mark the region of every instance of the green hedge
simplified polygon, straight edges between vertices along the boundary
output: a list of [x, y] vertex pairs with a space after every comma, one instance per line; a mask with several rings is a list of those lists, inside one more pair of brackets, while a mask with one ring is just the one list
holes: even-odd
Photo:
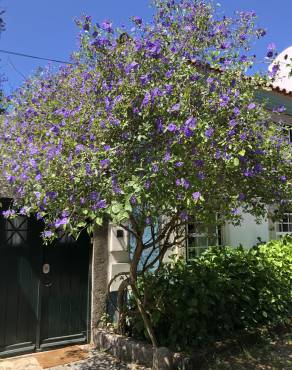
[[[139, 288], [144, 297], [146, 307], [154, 325], [160, 345], [168, 346], [176, 350], [187, 350], [196, 345], [201, 345], [214, 340], [219, 340], [244, 330], [251, 330], [263, 325], [274, 325], [285, 322], [291, 316], [292, 300], [292, 237], [287, 237], [280, 241], [274, 241], [246, 250], [242, 248], [222, 247], [211, 248], [199, 258], [187, 263], [181, 260], [167, 264], [155, 275], [148, 275], [145, 280], [139, 282]], [[137, 312], [134, 302], [128, 318], [134, 335], [141, 337], [146, 336], [141, 319]]]

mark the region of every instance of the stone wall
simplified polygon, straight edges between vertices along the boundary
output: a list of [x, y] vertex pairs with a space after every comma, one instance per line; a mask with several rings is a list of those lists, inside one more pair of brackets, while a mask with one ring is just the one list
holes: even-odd
[[111, 354], [122, 361], [130, 363], [134, 363], [145, 366], [154, 370], [195, 370], [196, 368], [193, 359], [184, 356], [178, 353], [173, 353], [166, 347], [153, 348], [150, 344], [112, 333], [110, 333], [100, 329], [95, 329], [93, 339], [98, 350], [107, 352]]
[[105, 313], [106, 307], [106, 301], [108, 288], [109, 262], [108, 239], [108, 224], [106, 221], [102, 227], [96, 227], [93, 233], [92, 246], [91, 269], [91, 333], [93, 333], [93, 330], [98, 327], [103, 314]]

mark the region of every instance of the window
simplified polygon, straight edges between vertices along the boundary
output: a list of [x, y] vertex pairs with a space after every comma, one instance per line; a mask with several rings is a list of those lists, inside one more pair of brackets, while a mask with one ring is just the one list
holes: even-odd
[[288, 234], [292, 234], [292, 213], [286, 213], [281, 221], [276, 222], [276, 233], [277, 239]]
[[221, 230], [216, 225], [212, 225], [208, 226], [197, 223], [189, 223], [187, 226], [187, 235], [188, 233], [186, 244], [186, 256], [187, 260], [192, 259], [201, 255], [208, 247], [212, 246], [221, 245]]
[[284, 127], [285, 133], [285, 135], [288, 139], [289, 143], [291, 143], [292, 145], [292, 126], [286, 126]]
[[28, 226], [28, 221], [27, 217], [21, 216], [11, 219], [5, 219], [4, 222], [4, 232], [5, 236], [4, 245], [9, 246], [18, 246], [27, 242]]

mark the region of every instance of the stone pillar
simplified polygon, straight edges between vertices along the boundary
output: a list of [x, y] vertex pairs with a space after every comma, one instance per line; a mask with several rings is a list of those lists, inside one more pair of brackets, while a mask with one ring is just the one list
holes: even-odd
[[108, 224], [106, 221], [102, 227], [96, 227], [93, 233], [93, 245], [91, 266], [92, 272], [92, 282], [91, 305], [91, 331], [94, 337], [95, 330], [98, 326], [100, 322], [102, 316], [106, 310], [106, 302], [108, 286], [108, 275], [109, 261], [108, 238]]

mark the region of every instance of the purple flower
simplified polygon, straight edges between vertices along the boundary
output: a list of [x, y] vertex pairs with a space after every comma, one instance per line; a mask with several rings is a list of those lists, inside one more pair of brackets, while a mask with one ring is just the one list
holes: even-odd
[[233, 113], [236, 115], [234, 116], [238, 116], [240, 113], [240, 109], [237, 107], [236, 106], [233, 110]]
[[187, 221], [188, 220], [188, 216], [187, 212], [183, 211], [181, 212], [180, 212], [179, 216], [182, 221]]
[[125, 72], [128, 74], [133, 71], [137, 71], [139, 68], [139, 63], [138, 63], [135, 61], [132, 62], [125, 67]]
[[106, 200], [102, 199], [97, 202], [97, 206], [99, 209], [103, 209], [107, 207]]
[[214, 132], [214, 128], [210, 127], [205, 131], [205, 135], [207, 138], [211, 138]]
[[253, 177], [254, 175], [253, 171], [252, 170], [247, 168], [248, 169], [245, 169], [243, 173], [245, 177]]
[[27, 211], [26, 207], [22, 207], [19, 212], [20, 215], [26, 216], [27, 215]]
[[48, 192], [47, 195], [50, 199], [56, 199], [57, 197], [57, 193], [53, 191], [54, 192]]
[[191, 76], [190, 79], [190, 80], [194, 82], [199, 80], [200, 79], [200, 75], [199, 74], [195, 74]]
[[138, 16], [134, 16], [133, 19], [133, 20], [137, 25], [141, 25], [143, 23], [143, 19], [142, 18]]
[[175, 167], [181, 167], [185, 164], [184, 163], [180, 161], [175, 163]]
[[146, 223], [147, 225], [151, 225], [152, 224], [152, 220], [151, 217], [146, 217]]
[[276, 108], [273, 109], [273, 112], [282, 113], [285, 111], [286, 111], [286, 109], [284, 105], [280, 106]]
[[238, 200], [243, 201], [245, 200], [245, 195], [242, 193], [241, 192], [238, 196]]
[[42, 214], [39, 212], [37, 212], [36, 215], [36, 219], [38, 220], [42, 220], [43, 218]]
[[287, 179], [285, 175], [283, 175], [280, 177], [281, 181], [285, 182]]
[[173, 85], [171, 84], [166, 84], [165, 87], [166, 94], [171, 95], [173, 91]]
[[99, 197], [99, 193], [96, 191], [92, 191], [90, 194], [90, 200], [93, 200], [94, 201], [98, 199]]
[[197, 121], [192, 115], [191, 117], [186, 120], [185, 123], [185, 124], [188, 128], [193, 129], [196, 127]]
[[267, 56], [268, 58], [272, 58], [274, 54], [276, 47], [275, 43], [270, 43], [269, 45], [268, 43], [267, 50]]
[[53, 236], [53, 232], [49, 230], [45, 230], [42, 234], [44, 238], [49, 238]]
[[205, 179], [205, 174], [203, 172], [199, 172], [197, 175], [198, 179], [203, 180]]
[[169, 112], [178, 112], [180, 109], [180, 104], [178, 103], [174, 105], [169, 109]]
[[221, 48], [222, 50], [226, 50], [226, 49], [230, 48], [231, 44], [232, 43], [225, 41], [227, 42], [222, 42], [221, 44]]
[[67, 217], [62, 217], [64, 218], [58, 219], [56, 220], [54, 226], [56, 227], [54, 228], [59, 228], [61, 226], [68, 224], [69, 220]]
[[130, 203], [133, 205], [135, 205], [137, 203], [137, 199], [135, 195], [132, 195], [130, 199]]
[[182, 184], [185, 189], [188, 189], [190, 186], [190, 184], [188, 180], [186, 179], [182, 179]]
[[156, 173], [160, 170], [159, 169], [157, 164], [153, 164], [152, 167], [152, 172]]
[[177, 126], [173, 123], [170, 123], [167, 128], [167, 130], [171, 132], [175, 132], [177, 130]]
[[101, 168], [105, 168], [109, 167], [110, 162], [109, 159], [104, 159], [100, 161], [100, 164]]
[[227, 106], [230, 99], [230, 97], [226, 94], [222, 94], [220, 97], [220, 106], [223, 107]]
[[150, 82], [151, 80], [151, 75], [149, 74], [144, 74], [146, 75], [142, 75], [140, 78], [140, 79], [142, 86], [144, 86]]
[[156, 125], [156, 130], [158, 133], [162, 133], [163, 131], [163, 122], [161, 118], [159, 118], [158, 120], [157, 118]]
[[217, 148], [215, 155], [215, 159], [218, 159], [216, 160], [220, 159], [221, 155], [220, 149], [219, 151]]
[[279, 64], [275, 64], [273, 65], [271, 70], [269, 70], [268, 74], [270, 78], [274, 78], [278, 72], [280, 68]]
[[153, 42], [147, 40], [146, 49], [150, 56], [154, 57], [156, 58], [160, 56], [161, 50], [161, 46], [159, 41], [157, 40]]
[[165, 77], [169, 79], [170, 78], [173, 76], [174, 71], [172, 70], [173, 69], [169, 70], [165, 73]]
[[201, 194], [198, 190], [196, 193], [195, 191], [192, 195], [192, 198], [196, 201], [198, 201], [201, 196]]
[[12, 175], [8, 175], [10, 176], [7, 176], [7, 179], [10, 184], [14, 182], [16, 179], [16, 177]]
[[250, 103], [249, 104], [247, 107], [248, 110], [252, 110], [256, 108], [256, 104], [252, 102]]
[[247, 135], [246, 133], [242, 133], [241, 135], [240, 133], [240, 139], [244, 141], [245, 139], [246, 141]]
[[150, 180], [146, 180], [145, 185], [145, 189], [148, 190], [150, 189], [151, 185], [151, 181]]
[[151, 100], [151, 95], [148, 91], [145, 95], [141, 105], [142, 108], [148, 106], [150, 104]]
[[233, 128], [237, 125], [237, 122], [235, 120], [231, 120], [229, 123], [229, 126]]
[[171, 154], [168, 150], [165, 155], [163, 160], [164, 162], [168, 162], [169, 161], [171, 157]]
[[42, 178], [41, 174], [37, 174], [35, 177], [35, 179], [38, 183]]
[[267, 31], [265, 29], [261, 28], [259, 28], [258, 30], [257, 28], [257, 33], [258, 37], [262, 37], [266, 35]]
[[13, 216], [15, 215], [15, 211], [13, 210], [5, 210], [7, 211], [2, 211], [2, 216], [3, 214], [4, 218], [8, 218]]
[[108, 20], [106, 20], [102, 22], [101, 27], [104, 30], [108, 32], [112, 32], [113, 30], [112, 26], [112, 22]]

